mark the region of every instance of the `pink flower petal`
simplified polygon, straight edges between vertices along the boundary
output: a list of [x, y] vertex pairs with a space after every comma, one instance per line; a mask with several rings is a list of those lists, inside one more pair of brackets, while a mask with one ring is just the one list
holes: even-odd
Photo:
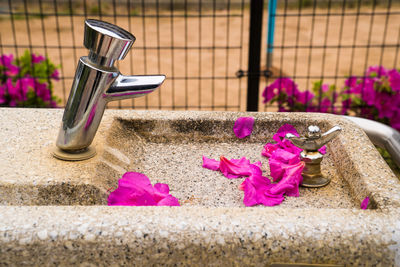
[[169, 195], [159, 201], [157, 204], [157, 206], [180, 206], [179, 201], [177, 198], [171, 195]]
[[274, 182], [278, 181], [282, 178], [285, 171], [283, 167], [286, 165], [276, 159], [272, 158], [269, 159], [270, 174], [273, 179]]
[[280, 146], [279, 144], [275, 144], [267, 143], [264, 147], [264, 148], [261, 154], [266, 157], [268, 158], [271, 157], [272, 153], [277, 149], [281, 147]]
[[287, 133], [291, 133], [297, 136], [299, 136], [296, 130], [293, 126], [289, 124], [286, 124], [281, 127], [280, 127], [278, 131], [273, 137], [273, 139], [278, 143], [274, 144], [268, 143], [265, 145], [263, 150], [261, 154], [269, 159], [275, 151], [279, 148], [286, 150], [286, 151], [297, 155], [298, 154], [302, 151], [302, 149], [295, 146], [290, 140], [286, 139], [285, 138], [285, 137]]
[[270, 182], [268, 178], [261, 175], [262, 173], [261, 169], [257, 165], [253, 164], [251, 165], [252, 171], [252, 175], [244, 180], [246, 181], [241, 184], [239, 188], [244, 191], [244, 196], [243, 203], [247, 206], [253, 206], [255, 205], [268, 203], [272, 204], [266, 200], [264, 193], [267, 189], [270, 184]]
[[158, 183], [154, 185], [154, 196], [153, 196], [156, 202], [162, 201], [161, 200], [169, 195], [169, 186], [166, 184]]
[[271, 158], [273, 158], [281, 162], [288, 164], [295, 164], [299, 162], [300, 160], [299, 155], [294, 153], [292, 153], [286, 150], [279, 148], [272, 154]]
[[284, 193], [288, 195], [289, 196], [294, 196], [298, 197], [299, 193], [298, 189], [303, 179], [301, 174], [304, 167], [305, 163], [300, 161], [297, 164], [287, 165], [283, 167], [285, 171], [283, 176], [279, 183], [275, 184], [274, 185], [270, 190], [270, 193], [274, 195], [278, 194], [282, 194]]
[[272, 206], [279, 205], [284, 199], [283, 194], [278, 194], [272, 195], [274, 194], [269, 193], [269, 189], [273, 186], [267, 178], [262, 176], [251, 176], [247, 178], [241, 185], [241, 187], [244, 192], [244, 197], [243, 202], [245, 206], [252, 206], [260, 204], [267, 206]]
[[259, 199], [260, 203], [266, 206], [275, 206], [281, 204], [284, 200], [284, 195], [283, 193], [279, 194], [271, 194], [270, 191], [270, 187], [271, 189], [274, 185], [275, 184], [270, 184], [262, 193], [261, 195], [260, 193]]
[[203, 158], [203, 162], [202, 167], [205, 168], [209, 169], [214, 170], [214, 171], [219, 170], [219, 163], [220, 165], [219, 161], [205, 157], [204, 155]]
[[322, 155], [326, 154], [326, 145], [325, 145], [321, 147], [318, 151], [322, 154], [324, 154]]
[[360, 206], [360, 208], [364, 210], [367, 209], [369, 202], [369, 197], [367, 196], [362, 202]]
[[296, 154], [300, 154], [303, 150], [300, 148], [294, 145], [290, 140], [286, 139], [285, 139], [280, 143], [280, 147], [283, 149], [287, 150], [289, 152]]
[[274, 140], [279, 143], [284, 139], [287, 133], [290, 133], [296, 135], [294, 136], [299, 136], [299, 135], [296, 129], [292, 125], [288, 124], [285, 124], [279, 128], [277, 132], [273, 137], [273, 141]]
[[220, 160], [219, 170], [228, 178], [237, 178], [251, 175], [250, 166], [250, 161], [244, 157], [238, 160], [239, 159], [233, 159], [229, 160], [221, 155]]
[[122, 206], [156, 206], [163, 205], [161, 206], [171, 205], [175, 206], [180, 204], [176, 198], [169, 194], [169, 189], [168, 185], [164, 184], [157, 184], [153, 187], [149, 179], [146, 175], [140, 173], [134, 172], [126, 172], [118, 182], [118, 188], [112, 192], [110, 194], [108, 198], [108, 205], [113, 206], [113, 205]]
[[254, 122], [254, 118], [252, 117], [240, 117], [235, 121], [233, 129], [234, 134], [239, 138], [242, 139], [248, 136], [252, 133]]

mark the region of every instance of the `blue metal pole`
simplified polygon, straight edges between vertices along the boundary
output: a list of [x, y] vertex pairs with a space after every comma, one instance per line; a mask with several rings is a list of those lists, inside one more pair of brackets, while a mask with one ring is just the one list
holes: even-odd
[[267, 41], [267, 65], [266, 67], [268, 71], [272, 66], [273, 47], [274, 41], [275, 26], [276, 12], [277, 4], [277, 0], [269, 0], [268, 7], [268, 20]]

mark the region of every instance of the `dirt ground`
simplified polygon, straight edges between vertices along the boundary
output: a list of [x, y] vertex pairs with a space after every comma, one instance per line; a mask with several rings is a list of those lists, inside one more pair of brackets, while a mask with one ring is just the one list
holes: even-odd
[[[110, 107], [127, 107], [161, 109], [198, 109], [209, 110], [213, 105], [215, 110], [245, 110], [246, 79], [235, 79], [235, 74], [239, 69], [247, 70], [249, 16], [247, 8], [242, 16], [228, 17], [190, 17], [162, 18], [136, 16], [132, 17], [102, 18], [133, 33], [137, 39], [132, 50], [125, 60], [119, 63], [120, 71], [125, 74], [167, 74], [167, 80], [159, 91], [142, 98], [120, 102], [110, 103]], [[368, 16], [369, 9], [362, 10], [366, 15], [354, 16], [355, 10], [346, 10], [349, 14], [342, 19], [340, 15], [316, 16], [313, 21], [313, 16], [278, 16], [276, 22], [275, 45], [273, 63], [274, 75], [296, 76], [295, 80], [303, 90], [310, 89], [311, 82], [325, 77], [324, 81], [342, 86], [344, 80], [333, 76], [361, 75], [367, 66], [381, 64], [389, 68], [399, 67], [400, 56], [398, 50], [400, 31], [400, 7], [396, 9], [397, 14], [385, 15], [385, 9], [375, 10], [383, 15]], [[61, 66], [61, 74], [65, 79], [55, 84], [55, 92], [63, 101], [62, 106], [67, 99], [74, 74], [78, 58], [88, 54], [83, 45], [83, 17], [49, 16], [43, 19], [30, 17], [28, 22], [24, 19], [15, 20], [15, 29], [13, 29], [10, 19], [3, 17], [0, 21], [0, 52], [5, 53], [21, 54], [32, 44], [34, 53], [47, 54], [53, 62]], [[227, 10], [216, 11], [216, 15], [227, 15]], [[230, 14], [241, 14], [241, 10], [231, 10]], [[261, 89], [265, 87], [267, 81], [262, 79]], [[326, 10], [318, 10], [318, 13], [326, 14]], [[265, 51], [265, 39], [263, 35], [263, 51]], [[332, 13], [339, 14], [341, 10], [333, 10]], [[35, 48], [45, 44], [48, 48]], [[364, 47], [354, 49], [353, 44]], [[264, 52], [262, 62], [266, 62]], [[302, 13], [311, 13], [305, 9]], [[298, 11], [287, 11], [292, 14]], [[20, 46], [15, 50], [14, 45]], [[314, 48], [308, 49], [311, 44]], [[285, 46], [284, 50], [278, 47]], [[226, 75], [232, 78], [225, 79]], [[264, 19], [266, 25], [266, 13]]]

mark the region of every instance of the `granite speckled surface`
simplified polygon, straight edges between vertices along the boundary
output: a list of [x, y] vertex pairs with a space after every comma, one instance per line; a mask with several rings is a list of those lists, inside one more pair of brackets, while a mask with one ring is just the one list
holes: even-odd
[[[13, 109], [2, 108], [0, 112], [0, 171], [0, 265], [78, 265], [82, 266], [153, 265], [235, 265], [265, 266], [275, 262], [297, 263], [340, 264], [347, 266], [400, 266], [400, 183], [363, 132], [355, 125], [341, 117], [325, 114], [209, 112], [123, 111], [107, 110], [93, 144], [98, 153], [96, 157], [83, 162], [66, 162], [54, 159], [51, 154], [61, 120], [63, 110]], [[221, 155], [232, 157], [246, 156], [253, 161], [262, 160], [264, 174], [269, 174], [267, 162], [260, 154], [263, 146], [283, 123], [291, 123], [302, 133], [309, 124], [318, 124], [324, 131], [336, 124], [343, 128], [343, 132], [331, 142], [322, 166], [322, 172], [333, 179], [327, 187], [319, 189], [301, 189], [299, 198], [287, 198], [281, 206], [245, 208], [242, 203], [242, 192], [236, 188], [242, 179], [230, 180], [215, 172], [201, 168], [201, 155], [217, 158]], [[171, 192], [180, 199], [182, 207], [105, 207], [108, 191], [116, 186], [118, 178], [126, 171], [140, 171], [148, 175], [153, 183], [164, 182], [170, 184]], [[250, 138], [239, 140], [232, 133], [233, 122], [240, 116], [252, 116], [256, 119], [253, 133]], [[372, 203], [367, 211], [359, 209], [360, 202], [369, 195]]]

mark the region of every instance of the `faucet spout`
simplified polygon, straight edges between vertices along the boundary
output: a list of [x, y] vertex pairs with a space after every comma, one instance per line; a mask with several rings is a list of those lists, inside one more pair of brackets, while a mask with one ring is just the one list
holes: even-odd
[[109, 88], [105, 91], [104, 97], [107, 102], [117, 100], [140, 97], [152, 92], [161, 86], [165, 79], [165, 75], [153, 75], [131, 76], [127, 76], [120, 74]]

